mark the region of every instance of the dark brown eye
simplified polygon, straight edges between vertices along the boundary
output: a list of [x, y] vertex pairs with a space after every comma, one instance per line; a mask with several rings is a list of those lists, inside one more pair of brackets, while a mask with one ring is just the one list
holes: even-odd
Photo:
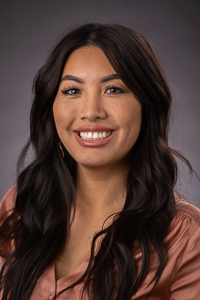
[[63, 95], [64, 94], [71, 95], [79, 94], [80, 93], [79, 89], [75, 88], [70, 88], [62, 90]]
[[116, 95], [114, 94], [119, 94], [124, 92], [121, 88], [113, 86], [114, 87], [109, 87], [106, 89], [106, 93]]

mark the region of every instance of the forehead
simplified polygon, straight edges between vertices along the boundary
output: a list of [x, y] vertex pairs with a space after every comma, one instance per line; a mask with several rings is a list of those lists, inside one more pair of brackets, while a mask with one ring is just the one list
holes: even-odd
[[100, 48], [93, 46], [86, 46], [88, 47], [83, 47], [78, 49], [71, 53], [67, 60], [63, 71], [63, 75], [70, 74], [74, 75], [74, 71], [76, 73], [80, 73], [84, 75], [86, 73], [102, 73], [102, 75], [105, 75], [109, 73], [116, 73], [113, 68], [112, 66], [103, 52]]

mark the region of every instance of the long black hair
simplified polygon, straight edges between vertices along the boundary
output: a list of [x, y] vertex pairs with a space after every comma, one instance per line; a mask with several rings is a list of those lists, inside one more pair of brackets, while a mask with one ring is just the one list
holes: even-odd
[[[174, 156], [184, 159], [181, 155], [167, 145], [168, 127], [171, 102], [171, 94], [160, 66], [147, 40], [141, 35], [133, 30], [117, 24], [86, 24], [72, 30], [63, 37], [53, 50], [44, 66], [40, 69], [36, 75], [33, 88], [34, 96], [30, 119], [30, 139], [19, 159], [19, 164], [23, 162], [28, 149], [31, 145], [35, 155], [33, 161], [20, 172], [17, 181], [17, 190], [16, 203], [13, 210], [1, 226], [0, 232], [1, 244], [11, 241], [15, 247], [10, 252], [0, 251], [5, 260], [0, 273], [0, 280], [3, 291], [2, 300], [28, 300], [36, 284], [37, 280], [49, 264], [53, 262], [65, 243], [70, 233], [70, 220], [71, 206], [75, 207], [76, 197], [76, 163], [66, 150], [64, 160], [59, 150], [59, 138], [55, 128], [52, 109], [64, 66], [70, 54], [75, 50], [85, 46], [95, 46], [101, 49], [120, 78], [139, 100], [142, 105], [142, 128], [136, 143], [131, 151], [130, 168], [127, 178], [127, 191], [125, 204], [122, 210], [115, 218], [111, 225], [97, 234], [93, 240], [89, 265], [83, 276], [76, 284], [84, 279], [84, 290], [92, 300], [130, 300], [140, 287], [148, 271], [152, 246], [157, 253], [159, 264], [152, 285], [152, 290], [157, 283], [165, 266], [166, 256], [163, 241], [175, 212], [175, 203], [173, 191], [177, 176], [177, 165]], [[133, 253], [136, 249], [140, 249], [142, 253], [142, 266], [138, 273]], [[95, 242], [100, 235], [104, 235], [98, 254], [94, 255]]]

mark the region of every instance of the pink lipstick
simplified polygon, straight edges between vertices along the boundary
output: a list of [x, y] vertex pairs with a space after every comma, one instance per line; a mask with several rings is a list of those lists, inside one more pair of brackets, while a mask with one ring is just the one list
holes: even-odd
[[86, 125], [82, 126], [74, 130], [74, 132], [96, 132], [111, 131], [115, 131], [113, 130], [115, 129], [111, 128], [105, 126], [99, 125]]
[[88, 147], [99, 147], [103, 146], [109, 142], [115, 135], [116, 133], [115, 129], [99, 125], [84, 125], [74, 130], [74, 134], [77, 141], [81, 146]]

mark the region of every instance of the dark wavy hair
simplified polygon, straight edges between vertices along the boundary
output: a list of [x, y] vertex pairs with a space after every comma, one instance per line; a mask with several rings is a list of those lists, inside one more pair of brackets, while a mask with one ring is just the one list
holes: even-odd
[[[0, 229], [1, 246], [12, 241], [15, 249], [10, 252], [0, 251], [5, 260], [0, 273], [1, 287], [3, 291], [2, 300], [25, 300], [29, 299], [38, 279], [45, 269], [58, 255], [70, 233], [70, 219], [71, 207], [76, 205], [76, 163], [66, 150], [64, 160], [58, 148], [59, 138], [55, 127], [52, 108], [66, 60], [73, 51], [84, 46], [96, 46], [102, 50], [116, 72], [125, 84], [134, 94], [142, 104], [142, 128], [136, 144], [131, 151], [130, 160], [130, 168], [127, 178], [127, 187], [126, 200], [123, 208], [114, 219], [112, 224], [97, 234], [93, 240], [88, 268], [84, 274], [73, 286], [84, 280], [84, 292], [88, 294], [89, 299], [96, 300], [129, 300], [137, 292], [148, 272], [152, 247], [157, 253], [159, 264], [152, 283], [152, 291], [159, 279], [165, 266], [166, 256], [164, 242], [168, 227], [175, 213], [175, 202], [173, 189], [177, 178], [177, 166], [174, 155], [189, 163], [180, 154], [168, 146], [168, 128], [171, 99], [170, 91], [160, 66], [147, 40], [141, 35], [133, 30], [117, 24], [86, 24], [72, 30], [63, 37], [53, 50], [44, 66], [40, 69], [36, 75], [33, 88], [34, 96], [30, 119], [30, 138], [19, 159], [19, 165], [22, 164], [30, 146], [34, 151], [34, 160], [20, 172], [17, 181], [17, 194], [15, 207], [3, 223]], [[138, 273], [133, 252], [139, 248], [142, 253], [142, 266]], [[97, 254], [94, 255], [95, 241], [103, 234], [102, 242]]]

